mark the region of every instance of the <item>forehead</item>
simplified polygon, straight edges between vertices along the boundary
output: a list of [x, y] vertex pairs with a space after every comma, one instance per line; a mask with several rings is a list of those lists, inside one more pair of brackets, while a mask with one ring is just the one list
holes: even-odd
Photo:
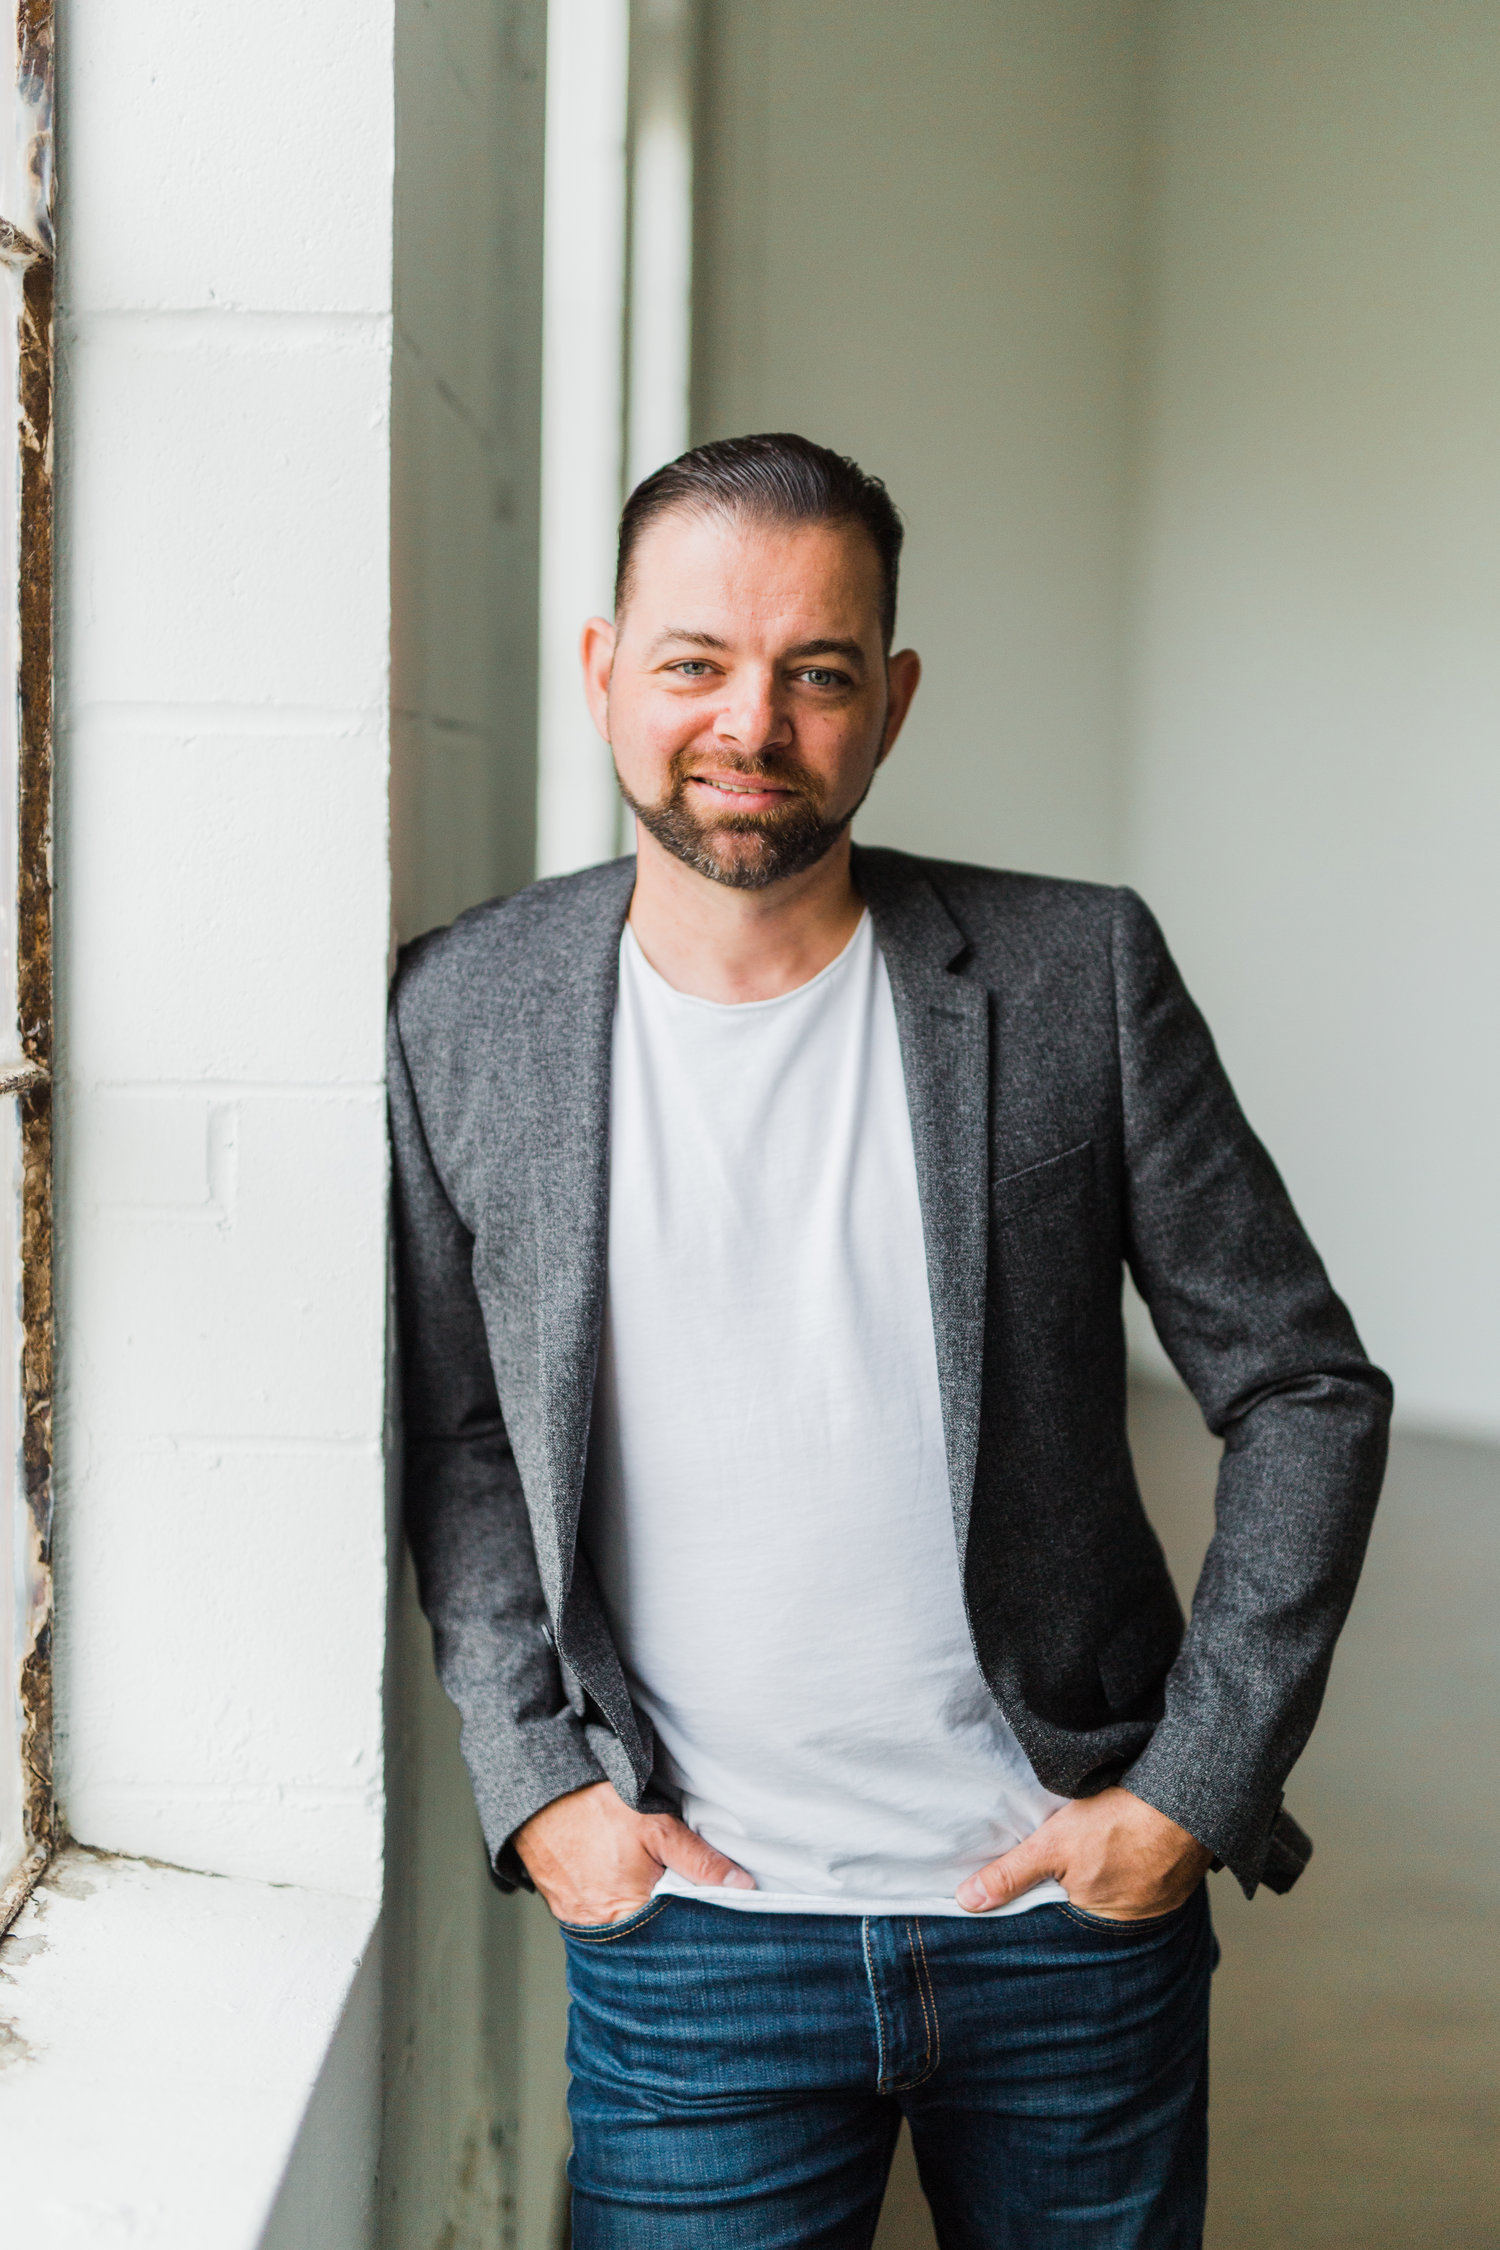
[[658, 632], [666, 623], [716, 632], [720, 637], [781, 632], [804, 639], [816, 632], [844, 638], [880, 638], [881, 574], [875, 546], [861, 524], [840, 522], [786, 523], [753, 516], [712, 513], [683, 507], [667, 511], [645, 528], [634, 551], [622, 624], [632, 635]]

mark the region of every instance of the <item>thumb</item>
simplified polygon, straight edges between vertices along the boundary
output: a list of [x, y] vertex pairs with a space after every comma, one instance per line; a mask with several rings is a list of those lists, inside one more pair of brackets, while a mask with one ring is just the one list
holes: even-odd
[[652, 1825], [651, 1847], [662, 1864], [702, 1887], [756, 1888], [752, 1877], [683, 1823], [670, 1815], [658, 1815]]
[[1049, 1848], [1046, 1825], [966, 1879], [955, 1893], [958, 1902], [970, 1911], [983, 1912], [1008, 1903], [1046, 1877], [1059, 1875], [1058, 1854]]

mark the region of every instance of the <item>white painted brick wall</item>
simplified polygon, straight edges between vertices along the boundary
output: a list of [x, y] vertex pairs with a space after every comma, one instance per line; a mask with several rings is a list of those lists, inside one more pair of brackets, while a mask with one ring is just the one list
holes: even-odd
[[60, 9], [69, 219], [68, 295], [76, 308], [202, 307], [379, 313], [389, 306], [393, 12], [382, 0], [268, 0], [253, 9], [206, 8], [200, 0], [64, 0]]
[[58, 870], [60, 1024], [58, 1574], [59, 1786], [68, 1826], [84, 1842], [221, 1873], [377, 1895], [381, 1847], [381, 1683], [385, 1578], [382, 1437], [385, 1264], [381, 1048], [389, 900], [387, 861], [392, 18], [389, 0], [328, 0], [226, 13], [175, 0], [70, 0], [64, 11]]

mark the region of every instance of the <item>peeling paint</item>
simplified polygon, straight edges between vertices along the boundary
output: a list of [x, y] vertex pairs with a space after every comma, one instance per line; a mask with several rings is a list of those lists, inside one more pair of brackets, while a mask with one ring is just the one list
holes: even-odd
[[41, 1932], [11, 1932], [0, 1943], [0, 1981], [11, 1981], [11, 1972], [49, 1950], [49, 1940]]
[[[124, 1864], [122, 1855], [96, 1853], [73, 1843], [68, 1856], [54, 1861], [48, 1870], [33, 1910], [39, 1916], [45, 1912], [48, 1899], [52, 1894], [72, 1900], [82, 1900], [93, 1896], [98, 1888], [97, 1881], [76, 1863], [80, 1855], [107, 1864]], [[64, 1839], [58, 1838], [59, 1851]]]

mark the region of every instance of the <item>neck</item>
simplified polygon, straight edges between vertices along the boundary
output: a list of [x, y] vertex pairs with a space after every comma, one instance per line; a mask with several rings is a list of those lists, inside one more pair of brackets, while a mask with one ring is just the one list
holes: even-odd
[[675, 990], [728, 1005], [776, 998], [811, 980], [844, 949], [857, 925], [863, 906], [852, 880], [848, 831], [816, 865], [761, 890], [739, 890], [702, 876], [669, 853], [637, 824], [637, 876], [629, 913], [630, 926], [648, 962]]

